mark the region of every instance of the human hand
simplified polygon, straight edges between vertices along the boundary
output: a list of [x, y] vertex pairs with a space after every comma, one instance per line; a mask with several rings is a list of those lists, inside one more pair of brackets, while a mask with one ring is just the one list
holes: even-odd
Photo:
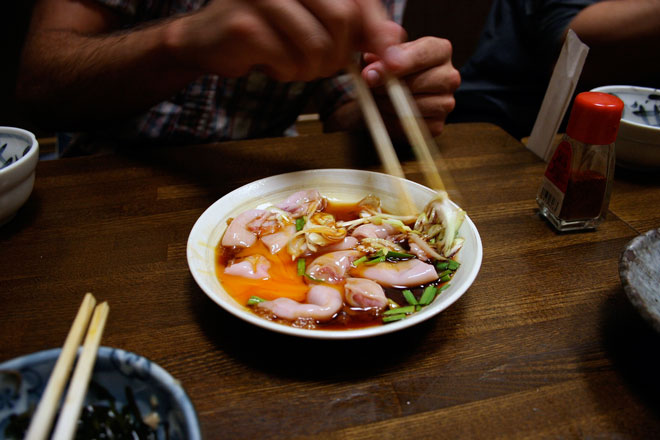
[[329, 76], [346, 66], [356, 51], [372, 51], [387, 59], [386, 48], [403, 40], [404, 31], [400, 26], [386, 18], [385, 12], [379, 0], [255, 0], [248, 2], [241, 0], [214, 0], [201, 10], [174, 22], [169, 37], [169, 42], [177, 58], [187, 67], [205, 73], [214, 73], [227, 77], [241, 76], [254, 68], [259, 68], [278, 81], [308, 80]]
[[362, 71], [363, 77], [372, 88], [385, 122], [396, 138], [404, 138], [395, 111], [386, 95], [383, 85], [386, 71], [402, 79], [407, 84], [420, 112], [433, 136], [440, 134], [444, 127], [446, 117], [455, 107], [454, 93], [460, 84], [460, 75], [451, 62], [452, 48], [449, 41], [434, 37], [424, 37], [417, 40], [390, 47], [385, 52], [385, 60], [372, 53], [365, 54], [364, 59], [366, 65]]

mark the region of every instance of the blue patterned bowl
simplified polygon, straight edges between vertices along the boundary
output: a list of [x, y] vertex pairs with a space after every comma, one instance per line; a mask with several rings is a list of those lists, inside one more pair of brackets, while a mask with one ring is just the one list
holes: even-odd
[[615, 144], [616, 159], [617, 164], [625, 168], [643, 171], [653, 171], [660, 170], [660, 89], [624, 85], [620, 85], [600, 87], [592, 90], [614, 95], [620, 98], [624, 103], [624, 108]]
[[34, 134], [28, 131], [12, 127], [0, 127], [0, 225], [6, 223], [11, 220], [19, 209], [28, 199], [33, 189], [35, 178], [35, 170], [39, 157], [39, 146]]
[[[125, 406], [127, 399], [124, 388], [130, 387], [135, 397], [137, 405], [142, 415], [157, 412], [161, 422], [158, 427], [158, 439], [201, 440], [200, 429], [194, 407], [179, 382], [158, 365], [139, 355], [116, 348], [100, 347], [93, 372], [92, 381], [109, 391], [118, 405]], [[20, 357], [0, 364], [0, 424], [0, 439], [5, 439], [5, 431], [11, 416], [25, 413], [32, 406], [36, 406], [44, 389], [61, 349], [51, 349]], [[103, 401], [89, 388], [84, 404], [91, 404]], [[170, 433], [168, 438], [165, 434], [165, 425]]]

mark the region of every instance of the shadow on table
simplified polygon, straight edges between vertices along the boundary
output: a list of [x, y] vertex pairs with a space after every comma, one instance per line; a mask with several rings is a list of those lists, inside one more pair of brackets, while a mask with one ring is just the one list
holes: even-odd
[[[422, 362], [430, 352], [437, 352], [437, 346], [452, 337], [452, 329], [456, 328], [455, 321], [463, 319], [463, 309], [459, 302], [451, 306], [447, 311], [417, 325], [397, 332], [375, 337], [351, 340], [322, 340], [296, 337], [273, 332], [248, 323], [228, 313], [201, 292], [194, 298], [201, 298], [192, 305], [202, 329], [206, 335], [221, 351], [252, 368], [271, 374], [303, 380], [315, 380], [336, 379], [347, 380], [373, 376], [399, 368], [403, 364], [417, 361]], [[450, 313], [452, 319], [446, 319]], [[196, 285], [190, 289], [198, 289]]]
[[660, 172], [657, 170], [635, 170], [617, 165], [615, 171], [615, 180], [622, 180], [631, 183], [654, 186], [660, 186]]
[[634, 308], [621, 288], [619, 294], [613, 296], [606, 303], [602, 311], [603, 317], [602, 338], [607, 357], [611, 359], [618, 374], [635, 396], [639, 397], [645, 406], [654, 412], [656, 416], [660, 416], [660, 334], [651, 327]]
[[24, 205], [19, 208], [19, 209], [11, 219], [4, 224], [0, 225], [0, 240], [5, 240], [12, 236], [17, 234], [22, 230], [27, 228], [35, 222], [41, 210], [41, 203], [39, 194], [34, 190]]
[[347, 168], [370, 169], [378, 166], [378, 158], [370, 141], [364, 136], [340, 132], [317, 136], [310, 136], [294, 138], [279, 138], [259, 139], [184, 146], [130, 146], [122, 149], [117, 152], [126, 157], [162, 167], [169, 172], [174, 172], [195, 184], [223, 187], [229, 185], [225, 191], [262, 178], [300, 170], [330, 168]]

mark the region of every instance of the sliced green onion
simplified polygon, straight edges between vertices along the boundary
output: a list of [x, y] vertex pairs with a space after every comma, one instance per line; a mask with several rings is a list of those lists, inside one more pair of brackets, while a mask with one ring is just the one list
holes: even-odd
[[397, 314], [399, 315], [394, 315], [384, 316], [382, 320], [384, 324], [385, 323], [392, 322], [401, 320], [405, 318], [406, 318], [407, 315], [403, 314]]
[[306, 267], [306, 260], [303, 258], [299, 258], [297, 261], [297, 273], [299, 276], [303, 276], [305, 275]]
[[408, 259], [412, 258], [415, 256], [414, 255], [406, 253], [402, 253], [394, 251], [389, 251], [386, 255], [387, 258]]
[[266, 300], [257, 296], [252, 296], [248, 299], [247, 304], [247, 305], [251, 306], [263, 302], [267, 301]]
[[449, 262], [447, 261], [443, 261], [445, 262], [437, 262], [435, 266], [438, 271], [440, 271], [448, 269], [449, 265]]
[[383, 262], [387, 259], [386, 258], [385, 256], [379, 256], [377, 257], [365, 262], [364, 264], [371, 265]]
[[352, 264], [355, 268], [356, 267], [361, 264], [367, 261], [368, 257], [367, 256], [363, 256], [353, 262]]
[[436, 293], [436, 288], [431, 285], [426, 287], [419, 301], [419, 304], [423, 305], [427, 305], [431, 303], [435, 297]]
[[321, 283], [325, 283], [325, 280], [315, 278], [307, 273], [304, 273], [304, 276], [311, 280], [315, 282]]
[[451, 275], [447, 274], [449, 275], [445, 275], [439, 279], [441, 280], [439, 281], [445, 282], [450, 281], [451, 277]]
[[453, 271], [448, 269], [438, 274], [438, 277], [441, 278], [447, 275], [453, 274], [452, 273]]
[[383, 222], [394, 226], [399, 228], [403, 230], [410, 230], [410, 227], [406, 226], [401, 220], [397, 219], [384, 219]]
[[415, 309], [415, 306], [411, 305], [410, 306], [398, 307], [399, 308], [389, 309], [382, 314], [386, 315], [407, 314], [414, 313]]
[[412, 291], [411, 291], [407, 289], [402, 291], [403, 295], [407, 302], [411, 305], [416, 305], [419, 303], [418, 302]]
[[448, 263], [448, 267], [449, 269], [454, 271], [458, 269], [460, 267], [460, 263], [459, 263], [454, 260], [450, 260]]
[[302, 230], [304, 226], [306, 221], [304, 216], [302, 217], [298, 217], [300, 218], [296, 219], [296, 230], [297, 232]]
[[437, 288], [438, 292], [438, 293], [445, 290], [449, 287], [451, 286], [449, 285], [451, 284], [447, 283]]

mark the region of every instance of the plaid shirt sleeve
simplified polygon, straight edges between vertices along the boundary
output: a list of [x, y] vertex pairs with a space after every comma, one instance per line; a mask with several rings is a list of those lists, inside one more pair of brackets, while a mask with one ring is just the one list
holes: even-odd
[[152, 20], [171, 16], [176, 14], [190, 12], [197, 10], [203, 6], [208, 0], [183, 0], [173, 1], [151, 0], [92, 0], [95, 2], [103, 5], [115, 11], [121, 15], [126, 19], [128, 25], [141, 23]]

